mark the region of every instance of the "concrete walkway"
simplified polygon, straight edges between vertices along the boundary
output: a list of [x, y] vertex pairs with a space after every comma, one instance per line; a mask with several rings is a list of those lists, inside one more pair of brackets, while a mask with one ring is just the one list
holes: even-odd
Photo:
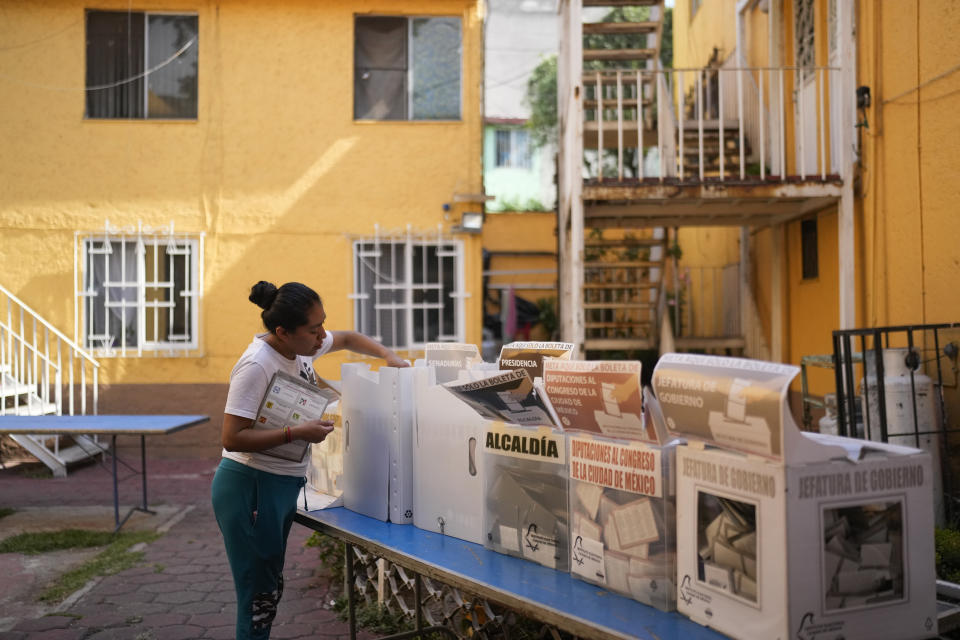
[[[35, 595], [55, 576], [90, 557], [90, 551], [25, 556], [20, 554], [0, 554], [0, 640], [141, 640], [226, 639], [234, 637], [235, 598], [222, 540], [210, 506], [209, 487], [218, 460], [148, 460], [148, 500], [159, 515], [138, 514], [124, 528], [158, 528], [164, 535], [144, 548], [144, 562], [118, 574], [93, 580], [55, 608], [37, 604]], [[31, 528], [75, 528], [81, 513], [84, 528], [113, 528], [112, 481], [108, 471], [95, 465], [73, 471], [67, 478], [30, 478], [15, 470], [0, 471], [0, 507], [11, 507], [21, 511], [0, 521], [0, 539], [25, 528], [23, 521], [27, 514], [35, 521]], [[271, 637], [279, 639], [316, 638], [348, 638], [347, 626], [330, 609], [330, 582], [318, 560], [317, 550], [303, 546], [310, 532], [296, 523], [290, 537], [285, 569], [285, 591]], [[131, 506], [140, 500], [139, 476], [131, 475], [122, 486], [121, 505]], [[43, 510], [51, 514], [44, 523]]]

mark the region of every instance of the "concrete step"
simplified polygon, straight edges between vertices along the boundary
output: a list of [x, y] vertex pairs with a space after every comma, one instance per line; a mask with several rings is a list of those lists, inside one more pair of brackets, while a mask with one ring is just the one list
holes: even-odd
[[55, 403], [43, 402], [38, 399], [21, 404], [16, 407], [9, 407], [4, 411], [8, 414], [23, 416], [51, 415], [56, 413], [57, 408]]
[[22, 383], [7, 375], [2, 373], [2, 382], [0, 382], [0, 399], [12, 398], [35, 392], [34, 386]]

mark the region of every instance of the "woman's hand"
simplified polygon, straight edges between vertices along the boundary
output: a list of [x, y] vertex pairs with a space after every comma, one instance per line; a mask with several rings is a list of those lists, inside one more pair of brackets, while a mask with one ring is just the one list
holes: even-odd
[[384, 359], [388, 367], [404, 368], [411, 366], [407, 361], [397, 355], [396, 353], [390, 352]]
[[334, 422], [327, 420], [312, 420], [297, 425], [291, 428], [291, 434], [294, 439], [304, 440], [311, 443], [320, 443], [334, 430]]

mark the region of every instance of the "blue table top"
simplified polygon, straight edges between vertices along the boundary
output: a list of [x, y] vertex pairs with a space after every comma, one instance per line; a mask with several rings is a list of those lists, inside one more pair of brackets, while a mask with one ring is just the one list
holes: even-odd
[[64, 416], [49, 415], [35, 416], [7, 416], [0, 416], [0, 433], [9, 434], [68, 434], [125, 435], [160, 435], [169, 434], [202, 423], [209, 421], [209, 416], [201, 415], [86, 415]]
[[676, 613], [666, 613], [562, 573], [531, 562], [490, 551], [479, 545], [406, 525], [387, 523], [339, 507], [330, 509], [298, 512], [297, 521], [304, 525], [367, 548], [373, 553], [425, 575], [537, 618], [583, 637], [640, 638], [646, 640], [714, 640], [726, 637], [699, 625]]

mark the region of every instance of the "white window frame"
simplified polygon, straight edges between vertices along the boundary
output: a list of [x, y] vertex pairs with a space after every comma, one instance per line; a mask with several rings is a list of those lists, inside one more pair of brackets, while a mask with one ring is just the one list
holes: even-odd
[[[138, 357], [148, 353], [171, 356], [200, 356], [200, 308], [202, 304], [203, 280], [204, 233], [174, 233], [172, 221], [169, 227], [155, 230], [143, 227], [121, 229], [112, 227], [108, 221], [103, 231], [75, 233], [74, 262], [75, 301], [74, 310], [76, 342], [100, 357]], [[115, 337], [109, 334], [110, 312], [105, 313], [106, 332], [102, 335], [93, 334], [91, 318], [98, 293], [91, 273], [94, 255], [104, 255], [106, 277], [110, 279], [110, 260], [116, 245], [120, 245], [120, 256], [128, 255], [128, 247], [132, 247], [137, 269], [132, 279], [127, 276], [127, 259], [122, 259], [119, 280], [100, 283], [106, 287], [136, 288], [136, 300], [111, 301], [108, 295], [104, 295], [104, 307], [120, 307], [123, 318], [128, 312], [136, 315], [136, 344], [128, 344], [124, 333], [119, 344], [115, 344]], [[158, 280], [160, 251], [152, 251], [154, 277], [147, 281], [147, 246], [166, 247], [166, 255], [186, 255], [186, 287], [173, 293], [187, 300], [186, 309], [190, 332], [181, 336], [168, 335], [164, 340], [159, 339], [158, 311], [166, 308], [172, 314], [174, 306], [168, 301], [147, 299], [147, 289], [173, 289], [173, 281]], [[147, 326], [147, 311], [154, 309], [152, 327]], [[167, 321], [172, 324], [172, 316]]]
[[[357, 18], [374, 18], [378, 17], [401, 18], [406, 19], [407, 59], [407, 65], [406, 118], [399, 120], [393, 120], [374, 118], [356, 118], [355, 112], [352, 119], [356, 122], [462, 122], [464, 118], [464, 100], [465, 90], [464, 81], [465, 77], [464, 44], [465, 35], [462, 17], [454, 15], [432, 14], [404, 14], [400, 15], [382, 14], [358, 14], [354, 16], [353, 31], [353, 37], [356, 38], [356, 30]], [[454, 19], [458, 21], [460, 32], [459, 67], [459, 85], [458, 114], [456, 118], [434, 119], [414, 117], [414, 89], [415, 83], [414, 66], [411, 58], [414, 42], [413, 27], [414, 21], [420, 19]], [[352, 91], [356, 93], [355, 79]], [[355, 53], [352, 65], [356, 65]]]
[[[354, 282], [351, 297], [354, 301], [354, 328], [394, 349], [404, 350], [423, 349], [428, 342], [448, 341], [465, 342], [465, 303], [464, 247], [462, 240], [439, 235], [415, 235], [409, 232], [405, 235], [382, 237], [378, 234], [372, 237], [354, 239], [352, 255]], [[444, 258], [453, 258], [453, 290], [443, 289], [442, 268], [438, 268], [438, 282], [414, 282], [413, 254], [416, 247], [425, 249], [436, 246], [438, 267], [442, 267]], [[424, 321], [431, 312], [441, 313], [448, 303], [453, 308], [453, 333], [428, 335], [428, 329], [421, 323], [415, 325], [415, 316], [420, 315]], [[440, 289], [440, 302], [414, 302], [414, 292]], [[404, 246], [402, 272], [405, 276], [400, 280], [394, 279], [397, 253], [393, 248], [398, 246]], [[362, 269], [371, 270], [376, 280], [371, 291], [363, 291]], [[401, 291], [402, 302], [381, 301], [379, 292], [387, 290]], [[387, 328], [380, 325], [380, 311], [388, 311], [393, 319], [391, 335], [385, 335]], [[417, 341], [415, 328], [419, 329], [425, 340]], [[397, 330], [400, 319], [404, 320], [402, 333]], [[425, 268], [427, 257], [425, 250], [422, 256]]]
[[[502, 127], [494, 129], [494, 168], [501, 169], [518, 169], [528, 171], [532, 170], [533, 164], [532, 151], [529, 138], [529, 133], [526, 129], [517, 127]], [[500, 133], [506, 133], [508, 150], [505, 164], [500, 164], [500, 147], [497, 139]], [[518, 143], [521, 137], [526, 137], [526, 144], [522, 146]]]

